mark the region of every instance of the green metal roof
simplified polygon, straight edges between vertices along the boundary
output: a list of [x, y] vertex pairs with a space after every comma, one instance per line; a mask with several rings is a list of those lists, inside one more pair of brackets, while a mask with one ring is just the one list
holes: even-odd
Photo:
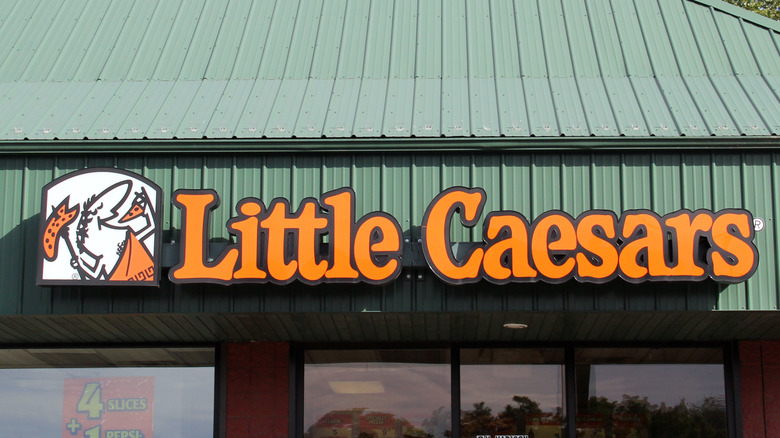
[[70, 0], [66, 2], [1, 0], [0, 13], [0, 140], [103, 139], [347, 138], [400, 137], [531, 137], [768, 136], [780, 133], [780, 24], [716, 0], [513, 0], [480, 1], [241, 0]]

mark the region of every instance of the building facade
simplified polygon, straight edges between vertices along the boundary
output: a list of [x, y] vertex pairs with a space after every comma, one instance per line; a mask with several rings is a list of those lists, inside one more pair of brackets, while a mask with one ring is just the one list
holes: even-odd
[[10, 436], [45, 435], [92, 438], [191, 437], [636, 437], [771, 437], [780, 435], [780, 329], [776, 225], [780, 112], [779, 24], [716, 0], [590, 1], [230, 1], [164, 1], [2, 2], [0, 59], [0, 198], [0, 387], [3, 424]]

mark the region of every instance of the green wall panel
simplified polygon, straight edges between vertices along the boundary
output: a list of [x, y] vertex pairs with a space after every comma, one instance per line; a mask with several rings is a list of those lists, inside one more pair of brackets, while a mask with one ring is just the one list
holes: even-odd
[[[537, 152], [531, 153], [279, 154], [114, 155], [7, 157], [0, 161], [3, 209], [0, 226], [0, 275], [1, 281], [0, 314], [267, 312], [432, 311], [582, 310], [591, 311], [638, 310], [775, 310], [778, 304], [777, 231], [774, 218], [779, 208], [774, 201], [780, 190], [778, 155], [769, 153], [686, 152], [620, 153]], [[39, 287], [34, 285], [41, 190], [51, 179], [86, 166], [118, 166], [144, 175], [163, 187], [163, 243], [180, 242], [181, 212], [167, 201], [174, 189], [214, 189], [221, 195], [222, 205], [212, 213], [209, 231], [213, 243], [231, 240], [224, 223], [234, 215], [235, 202], [246, 197], [258, 197], [267, 205], [276, 197], [288, 198], [294, 211], [304, 197], [318, 198], [325, 192], [348, 185], [356, 193], [356, 219], [378, 209], [396, 217], [410, 246], [419, 252], [420, 226], [426, 207], [437, 194], [452, 186], [483, 187], [488, 195], [485, 212], [514, 209], [532, 220], [545, 211], [561, 209], [575, 217], [589, 209], [609, 209], [619, 214], [628, 209], [652, 209], [661, 215], [681, 208], [700, 209], [746, 208], [766, 221], [766, 229], [755, 234], [761, 260], [756, 274], [744, 284], [720, 285], [710, 281], [691, 283], [647, 283], [632, 285], [619, 280], [600, 286], [570, 282], [563, 285], [534, 284], [445, 286], [420, 264], [406, 267], [397, 281], [377, 288], [360, 285], [242, 285], [238, 286], [172, 285], [165, 278], [160, 288]], [[451, 236], [461, 242], [481, 239], [481, 223], [471, 230], [454, 223]]]
[[23, 215], [19, 204], [21, 193], [24, 191], [26, 160], [22, 158], [0, 160], [0, 178], [3, 188], [0, 192], [0, 202], [5, 206], [15, 206], [11, 208], [4, 208], [0, 214], [0, 266], [3, 285], [0, 289], [4, 292], [0, 295], [0, 306], [4, 313], [17, 313], [21, 311], [21, 291], [23, 287], [24, 269], [23, 259], [20, 255], [24, 249], [25, 238], [22, 225]]
[[592, 209], [591, 195], [592, 191], [590, 159], [587, 155], [572, 155], [563, 157], [561, 165], [561, 179], [560, 183], [562, 196], [562, 202], [561, 209], [569, 213], [575, 218], [584, 211]]
[[[355, 216], [357, 220], [367, 214], [374, 211], [387, 211], [383, 205], [383, 201], [386, 199], [382, 192], [384, 173], [382, 157], [376, 156], [360, 156], [352, 157], [352, 160], [346, 162], [338, 171], [334, 161], [334, 173], [338, 174], [340, 178], [332, 180], [327, 190], [333, 190], [338, 188], [347, 186], [355, 188], [356, 206]], [[357, 191], [358, 183], [363, 181], [381, 181], [378, 183], [365, 185]]]
[[[743, 193], [745, 207], [752, 212], [755, 216], [763, 218], [767, 224], [774, 224], [774, 202], [775, 196], [773, 192], [774, 186], [772, 171], [773, 167], [772, 163], [773, 155], [767, 154], [752, 154], [744, 156], [743, 169]], [[748, 309], [777, 309], [777, 273], [774, 261], [775, 257], [764, 257], [764, 263], [760, 263], [755, 275], [746, 282], [747, 291]], [[755, 240], [760, 254], [765, 255], [775, 254], [777, 250], [775, 233], [760, 233]]]
[[483, 188], [486, 192], [491, 194], [486, 201], [483, 214], [475, 226], [471, 231], [470, 237], [470, 241], [480, 241], [482, 238], [482, 230], [484, 223], [484, 219], [487, 213], [493, 211], [498, 211], [502, 209], [501, 200], [501, 157], [494, 155], [487, 156], [479, 155], [473, 155], [469, 166], [472, 177], [469, 186]]

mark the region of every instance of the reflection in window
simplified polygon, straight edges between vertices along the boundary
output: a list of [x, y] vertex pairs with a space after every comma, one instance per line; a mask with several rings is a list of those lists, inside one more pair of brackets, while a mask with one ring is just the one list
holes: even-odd
[[209, 348], [129, 349], [50, 349], [0, 350], [0, 421], [3, 425], [4, 436], [39, 436], [106, 437], [108, 432], [126, 431], [115, 436], [204, 438], [213, 436], [214, 390], [214, 350]]
[[538, 438], [562, 438], [564, 374], [563, 359], [563, 349], [463, 349], [461, 353], [460, 383], [461, 387], [461, 437], [472, 438], [479, 436], [526, 435]]
[[336, 437], [353, 438], [408, 437], [443, 438], [451, 435], [450, 399], [450, 358], [448, 350], [311, 350], [306, 352], [304, 371], [304, 436], [308, 438]]
[[602, 438], [727, 437], [724, 372], [722, 362], [722, 351], [718, 349], [668, 349], [581, 349], [576, 352], [577, 420], [577, 436], [585, 438], [597, 437]]

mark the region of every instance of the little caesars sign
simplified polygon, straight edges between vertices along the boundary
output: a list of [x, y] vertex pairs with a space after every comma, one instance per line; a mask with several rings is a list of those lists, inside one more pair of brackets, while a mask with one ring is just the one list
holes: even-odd
[[[573, 278], [581, 282], [604, 283], [619, 278], [633, 283], [651, 280], [688, 281], [710, 278], [722, 282], [740, 282], [752, 276], [758, 264], [758, 254], [754, 243], [753, 217], [747, 210], [681, 210], [662, 216], [647, 210], [631, 210], [619, 216], [610, 211], [590, 210], [575, 218], [562, 211], [549, 211], [531, 221], [516, 211], [483, 212], [488, 195], [480, 188], [453, 187], [442, 192], [428, 204], [421, 226], [421, 250], [431, 270], [443, 281], [455, 285], [485, 280], [499, 284], [542, 281], [557, 284]], [[182, 212], [180, 260], [168, 273], [173, 283], [271, 283], [286, 284], [296, 280], [310, 285], [327, 282], [385, 284], [397, 278], [402, 268], [403, 232], [397, 220], [385, 212], [372, 212], [357, 219], [354, 190], [343, 188], [323, 194], [320, 199], [306, 198], [294, 210], [287, 199], [275, 198], [267, 205], [258, 198], [245, 198], [235, 205], [236, 215], [224, 225], [236, 240], [213, 259], [208, 253], [210, 212], [219, 206], [219, 194], [212, 190], [176, 190], [171, 203]], [[84, 273], [82, 255], [94, 264], [95, 254], [82, 254], [78, 234], [84, 235], [83, 227], [69, 230], [68, 225], [80, 214], [95, 218], [95, 199], [89, 197], [82, 209], [64, 204], [66, 218], [56, 223], [60, 230], [49, 235], [42, 260], [54, 261], [58, 239], [68, 239], [70, 232], [78, 235], [66, 245], [71, 261], [60, 263]], [[474, 227], [482, 219], [482, 241], [472, 243], [464, 254], [455, 255], [450, 229], [455, 226]], [[105, 215], [107, 224], [131, 234], [124, 225], [129, 214], [119, 211]], [[87, 278], [98, 282], [120, 277], [113, 271]], [[129, 203], [127, 209], [141, 213], [148, 203], [138, 206]], [[43, 229], [51, 226], [53, 214], [45, 215]], [[130, 244], [120, 244], [119, 252], [126, 251]], [[60, 273], [60, 282], [68, 275]]]

